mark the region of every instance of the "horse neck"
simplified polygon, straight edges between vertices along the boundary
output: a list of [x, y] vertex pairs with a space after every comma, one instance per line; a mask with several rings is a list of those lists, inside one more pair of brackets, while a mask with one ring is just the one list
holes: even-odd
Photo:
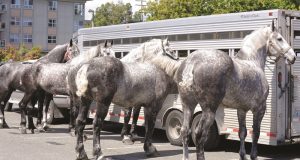
[[46, 62], [61, 63], [63, 62], [64, 56], [67, 50], [67, 45], [61, 45], [63, 46], [59, 46], [50, 51], [48, 54], [42, 57], [38, 60], [38, 62], [42, 62], [42, 63]]
[[239, 59], [244, 60], [250, 61], [259, 67], [263, 69], [264, 69], [267, 56], [267, 43], [268, 39], [267, 36], [258, 36], [252, 35], [252, 37], [248, 37], [250, 38], [246, 41], [248, 43], [244, 43], [241, 49], [237, 55], [236, 57]]
[[143, 53], [144, 55], [144, 44], [143, 44], [137, 48], [133, 49], [125, 56], [120, 60], [123, 62], [143, 62], [142, 55]]
[[157, 67], [161, 69], [169, 76], [175, 80], [176, 79], [176, 75], [179, 67], [181, 65], [181, 61], [176, 61], [164, 56], [162, 57], [158, 57], [153, 59], [147, 62], [151, 62], [150, 63], [155, 65]]
[[100, 55], [97, 53], [99, 53], [96, 49], [98, 48], [92, 48], [79, 55], [67, 62], [72, 65], [77, 65], [81, 63], [84, 63], [90, 60], [91, 59], [96, 57]]

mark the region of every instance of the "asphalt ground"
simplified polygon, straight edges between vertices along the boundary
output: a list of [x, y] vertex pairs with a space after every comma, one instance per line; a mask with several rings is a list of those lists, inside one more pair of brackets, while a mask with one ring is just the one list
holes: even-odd
[[[20, 116], [18, 112], [6, 112], [6, 120], [10, 128], [8, 129], [0, 129], [0, 160], [72, 160], [76, 159], [75, 148], [76, 139], [69, 134], [67, 129], [68, 125], [66, 123], [60, 122], [51, 126], [50, 130], [44, 133], [38, 133], [32, 134], [28, 131], [26, 135], [20, 134], [19, 128]], [[143, 140], [144, 128], [142, 127], [138, 128], [139, 138], [134, 145], [126, 145], [122, 143], [120, 137], [121, 125], [113, 123], [105, 123], [104, 129], [101, 133], [101, 144], [103, 152], [109, 160], [137, 160], [141, 159], [170, 160], [178, 160], [182, 159], [182, 147], [170, 145], [165, 135], [165, 132], [161, 130], [155, 130], [153, 139], [153, 143], [159, 152], [159, 156], [150, 158], [145, 157], [143, 149]], [[296, 145], [280, 146], [275, 147], [273, 146], [259, 145], [259, 159], [266, 160], [293, 160], [300, 159], [300, 144]], [[239, 158], [238, 152], [239, 148], [239, 143], [235, 141], [229, 141], [225, 140], [217, 150], [205, 152], [206, 160], [238, 160]], [[85, 149], [90, 159], [93, 159], [92, 152], [92, 126], [87, 124], [85, 132], [88, 138], [85, 142]], [[195, 147], [191, 146], [190, 148], [190, 159], [192, 160], [196, 159], [195, 152]], [[251, 144], [247, 142], [246, 147], [248, 158], [251, 148]]]

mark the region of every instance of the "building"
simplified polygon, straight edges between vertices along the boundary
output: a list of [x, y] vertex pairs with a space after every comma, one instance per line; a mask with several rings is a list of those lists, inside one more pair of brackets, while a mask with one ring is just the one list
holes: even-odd
[[0, 0], [0, 48], [10, 45], [18, 48], [22, 43], [28, 48], [35, 46], [41, 47], [43, 51], [48, 51], [58, 44], [62, 44], [68, 42], [72, 36], [74, 32], [83, 27], [84, 19], [84, 7], [86, 0]]

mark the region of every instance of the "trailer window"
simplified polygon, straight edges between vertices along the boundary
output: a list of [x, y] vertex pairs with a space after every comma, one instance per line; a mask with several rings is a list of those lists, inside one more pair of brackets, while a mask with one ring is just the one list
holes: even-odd
[[183, 35], [178, 35], [177, 38], [178, 41], [184, 41], [188, 40], [188, 35], [186, 34], [181, 34]]
[[90, 41], [90, 46], [96, 46], [98, 42], [96, 41], [98, 40], [92, 40], [94, 41]]
[[200, 37], [201, 40], [207, 40], [214, 39], [214, 33], [202, 33]]
[[294, 31], [294, 38], [296, 39], [300, 39], [300, 31]]
[[91, 41], [83, 41], [83, 46], [86, 47], [90, 45], [89, 42]]
[[169, 35], [168, 38], [170, 41], [177, 41], [177, 36], [175, 35]]
[[187, 57], [188, 53], [187, 50], [178, 50], [178, 56], [181, 57]]
[[122, 58], [122, 56], [121, 52], [115, 52], [116, 59], [117, 58]]
[[118, 45], [116, 44], [121, 44], [121, 39], [113, 39], [113, 44]]
[[140, 43], [140, 38], [132, 38], [131, 43]]
[[189, 37], [190, 40], [199, 40], [200, 38], [200, 34], [198, 33], [196, 34], [190, 34]]
[[143, 43], [147, 41], [150, 40], [150, 37], [142, 37], [141, 40], [142, 44]]
[[229, 39], [229, 36], [230, 32], [220, 32], [216, 33], [217, 40], [218, 39]]
[[132, 39], [128, 38], [123, 38], [122, 41], [123, 39], [123, 44], [130, 44], [130, 40]]
[[129, 53], [127, 52], [123, 52], [123, 57], [127, 55]]

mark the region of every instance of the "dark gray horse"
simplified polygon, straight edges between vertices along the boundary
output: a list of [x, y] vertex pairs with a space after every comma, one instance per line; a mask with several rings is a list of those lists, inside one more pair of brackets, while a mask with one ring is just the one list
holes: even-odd
[[[52, 93], [49, 95], [56, 95], [54, 94], [64, 95], [68, 95], [68, 87], [66, 79], [68, 74], [68, 72], [71, 68], [76, 66], [82, 63], [86, 62], [91, 59], [97, 57], [107, 56], [111, 56], [115, 57], [114, 52], [112, 49], [112, 42], [106, 42], [104, 43], [99, 45], [91, 48], [85, 52], [68, 61], [67, 63], [48, 63], [37, 66], [38, 73], [33, 76], [36, 81], [35, 85], [39, 88], [48, 93]], [[71, 100], [70, 102], [71, 106], [70, 107], [70, 124], [69, 129], [71, 130], [73, 128], [74, 124], [74, 117], [76, 117], [76, 111], [75, 113], [73, 109], [77, 110], [73, 106], [73, 104]], [[45, 115], [43, 119], [43, 126], [41, 126], [45, 129], [47, 128], [46, 117], [49, 105], [49, 100], [51, 100], [51, 96], [46, 103], [45, 113], [42, 115]], [[43, 110], [41, 107], [39, 110], [41, 113]]]
[[[0, 67], [0, 119], [0, 128], [8, 128], [8, 126], [5, 120], [4, 111], [4, 107], [9, 99], [13, 91], [17, 89], [23, 91], [25, 90], [22, 84], [21, 77], [24, 73], [25, 70], [30, 70], [31, 66], [31, 64], [22, 62], [17, 62], [9, 61]], [[68, 58], [66, 56], [68, 44], [55, 48], [55, 52], [54, 50], [50, 51], [49, 55], [50, 54], [62, 54], [64, 58]], [[34, 106], [38, 98], [34, 96], [31, 98], [31, 102], [32, 106]], [[32, 119], [31, 110], [29, 110], [28, 119], [31, 123]], [[30, 128], [34, 128], [34, 124], [31, 124]]]
[[152, 143], [152, 136], [154, 128], [156, 116], [162, 105], [166, 97], [172, 90], [175, 84], [171, 78], [161, 70], [154, 66], [147, 63], [137, 63], [136, 60], [142, 61], [141, 57], [137, 57], [140, 52], [163, 52], [163, 54], [174, 54], [167, 44], [160, 40], [161, 41], [151, 41], [147, 43], [149, 45], [143, 45], [139, 47], [140, 51], [136, 52], [131, 52], [134, 56], [127, 54], [128, 58], [133, 58], [133, 62], [123, 61], [122, 62], [115, 58], [108, 57], [96, 58], [75, 68], [69, 72], [68, 79], [70, 87], [70, 94], [75, 104], [76, 103], [80, 103], [79, 114], [76, 120], [77, 141], [76, 150], [78, 154], [77, 159], [87, 159], [83, 144], [83, 131], [85, 124], [89, 106], [92, 100], [96, 101], [97, 110], [93, 125], [94, 127], [93, 150], [93, 154], [97, 160], [103, 159], [104, 157], [101, 150], [100, 141], [100, 133], [103, 123], [108, 111], [109, 106], [111, 102], [126, 108], [134, 106], [144, 106], [145, 116], [145, 127], [146, 131], [144, 147], [147, 156], [152, 156], [156, 154], [156, 149]]
[[183, 138], [183, 159], [186, 160], [189, 158], [188, 153], [188, 144], [191, 122], [196, 105], [199, 103], [202, 109], [202, 115], [198, 125], [195, 130], [196, 138], [196, 152], [198, 160], [204, 160], [204, 146], [210, 126], [213, 124], [217, 108], [221, 105], [228, 107], [237, 109], [239, 125], [240, 149], [240, 159], [246, 159], [246, 154], [244, 145], [247, 132], [245, 120], [247, 111], [251, 110], [253, 114], [253, 139], [251, 153], [251, 159], [257, 159], [257, 144], [260, 133], [260, 125], [266, 109], [266, 101], [269, 91], [269, 86], [264, 73], [265, 62], [268, 55], [276, 57], [277, 62], [281, 56], [285, 58], [288, 64], [293, 64], [295, 60], [295, 54], [293, 50], [278, 32], [273, 30], [269, 27], [264, 27], [253, 32], [244, 39], [241, 50], [233, 59], [229, 55], [219, 50], [197, 50], [190, 55], [182, 62], [175, 61], [167, 56], [161, 55], [149, 55], [148, 61], [160, 68], [173, 77], [177, 83], [183, 107], [184, 117], [183, 125], [181, 131]]
[[[25, 134], [26, 132], [26, 116], [25, 118], [28, 102], [35, 96], [37, 96], [39, 108], [42, 106], [45, 98], [45, 93], [41, 88], [36, 85], [36, 80], [34, 77], [40, 72], [39, 67], [41, 65], [47, 63], [56, 63], [54, 62], [64, 63], [69, 60], [71, 59], [79, 53], [77, 45], [73, 45], [72, 39], [69, 44], [61, 45], [57, 46], [46, 55], [40, 58], [39, 60], [32, 64], [30, 68], [26, 68], [21, 75], [19, 83], [22, 83], [22, 91], [24, 91], [24, 96], [22, 100], [20, 101], [19, 105], [21, 112], [21, 128], [20, 126], [21, 133]], [[33, 134], [35, 127], [32, 121], [32, 115], [32, 114], [28, 113], [28, 117], [30, 117], [31, 119], [29, 121], [28, 127], [31, 131]], [[42, 116], [39, 111], [38, 120], [38, 125], [40, 125], [41, 118]]]

